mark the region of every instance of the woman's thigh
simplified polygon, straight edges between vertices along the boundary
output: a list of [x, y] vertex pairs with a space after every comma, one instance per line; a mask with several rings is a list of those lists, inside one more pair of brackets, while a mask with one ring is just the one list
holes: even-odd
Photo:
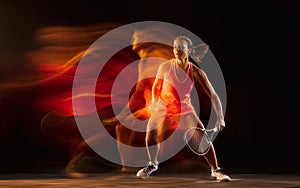
[[179, 124], [184, 130], [186, 130], [193, 127], [197, 127], [204, 128], [204, 125], [203, 124], [197, 115], [193, 113], [188, 113], [190, 114], [183, 115], [180, 117]]

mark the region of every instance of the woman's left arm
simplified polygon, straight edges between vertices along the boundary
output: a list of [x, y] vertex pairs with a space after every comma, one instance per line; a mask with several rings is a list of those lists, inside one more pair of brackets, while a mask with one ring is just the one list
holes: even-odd
[[218, 130], [222, 130], [225, 126], [225, 124], [222, 106], [221, 102], [218, 95], [215, 91], [207, 76], [204, 71], [201, 68], [195, 67], [194, 68], [193, 74], [195, 82], [200, 84], [195, 84], [196, 89], [200, 89], [196, 87], [201, 87], [208, 96], [210, 97], [211, 103], [216, 113], [217, 117], [216, 128], [217, 126]]

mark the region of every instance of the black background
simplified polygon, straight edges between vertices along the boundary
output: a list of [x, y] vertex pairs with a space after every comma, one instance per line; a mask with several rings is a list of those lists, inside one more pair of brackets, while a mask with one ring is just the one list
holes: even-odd
[[[34, 31], [40, 27], [55, 25], [82, 25], [103, 22], [120, 22], [124, 24], [139, 21], [161, 21], [173, 23], [189, 30], [206, 42], [217, 59], [223, 72], [227, 89], [227, 105], [226, 114], [227, 126], [216, 146], [221, 156], [220, 162], [228, 169], [236, 170], [247, 173], [256, 172], [291, 173], [300, 171], [298, 137], [299, 125], [299, 104], [297, 68], [298, 61], [298, 32], [296, 28], [299, 23], [299, 15], [295, 1], [239, 1], [235, 0], [211, 1], [120, 1], [113, 0], [107, 1], [88, 0], [84, 1], [57, 1], [22, 1], [13, 0], [11, 1], [0, 1], [0, 54], [1, 64], [0, 77], [1, 81], [24, 68], [24, 54], [36, 48]], [[22, 93], [9, 92], [5, 94], [5, 100], [1, 100], [0, 141], [0, 172], [14, 172], [47, 169], [42, 162], [37, 167], [38, 161], [60, 161], [63, 165], [67, 159], [67, 154], [43, 137], [39, 129], [39, 120], [43, 113], [36, 109], [32, 110], [30, 104], [32, 91], [22, 91]]]

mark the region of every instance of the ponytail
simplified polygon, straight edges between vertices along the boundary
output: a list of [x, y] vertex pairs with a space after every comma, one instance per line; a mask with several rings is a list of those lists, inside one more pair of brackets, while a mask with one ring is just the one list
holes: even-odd
[[194, 59], [195, 62], [201, 62], [201, 61], [205, 56], [207, 54], [209, 47], [207, 44], [203, 43], [198, 45], [197, 45], [190, 48], [191, 52], [190, 50], [190, 55], [192, 59]]

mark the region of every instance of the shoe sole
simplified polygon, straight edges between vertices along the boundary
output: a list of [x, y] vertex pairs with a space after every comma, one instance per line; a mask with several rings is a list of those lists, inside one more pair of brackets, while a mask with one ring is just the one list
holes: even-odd
[[228, 179], [225, 179], [219, 180], [215, 177], [211, 176], [211, 180], [216, 180], [222, 182], [230, 182], [232, 180]]

